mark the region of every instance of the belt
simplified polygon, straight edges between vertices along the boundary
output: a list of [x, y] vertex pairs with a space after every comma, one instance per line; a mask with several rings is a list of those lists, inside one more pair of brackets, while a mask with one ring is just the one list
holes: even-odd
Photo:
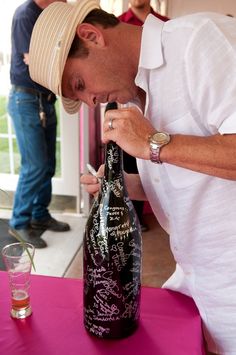
[[17, 92], [21, 92], [31, 94], [41, 98], [49, 102], [50, 103], [54, 103], [56, 101], [56, 97], [55, 94], [51, 93], [47, 94], [39, 91], [33, 88], [30, 88], [17, 85], [12, 85], [12, 89]]

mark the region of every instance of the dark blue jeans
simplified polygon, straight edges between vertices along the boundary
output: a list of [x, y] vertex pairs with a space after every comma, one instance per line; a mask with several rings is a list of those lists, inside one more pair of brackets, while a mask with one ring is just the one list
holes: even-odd
[[54, 104], [43, 100], [43, 104], [47, 119], [46, 128], [42, 127], [39, 116], [39, 98], [35, 95], [30, 93], [18, 92], [12, 89], [9, 96], [8, 110], [13, 122], [15, 130], [18, 145], [21, 156], [21, 166], [17, 189], [15, 195], [12, 217], [10, 221], [10, 226], [16, 229], [26, 228], [29, 224], [32, 218], [37, 220], [49, 218], [48, 206], [51, 200], [52, 187], [51, 180], [55, 172], [56, 158], [55, 159], [56, 143], [56, 133], [57, 121]]

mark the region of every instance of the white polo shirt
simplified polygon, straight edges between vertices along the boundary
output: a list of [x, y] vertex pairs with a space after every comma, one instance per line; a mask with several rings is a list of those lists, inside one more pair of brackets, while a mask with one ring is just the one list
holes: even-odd
[[[159, 165], [143, 160], [138, 160], [138, 168], [146, 195], [159, 222], [170, 235], [171, 248], [177, 263], [176, 271], [163, 287], [179, 291], [194, 298], [202, 317], [210, 350], [222, 354], [236, 354], [236, 182], [206, 175], [165, 163]], [[175, 134], [206, 136], [218, 133], [236, 133], [236, 20], [219, 14], [192, 14], [163, 23], [150, 14], [143, 27], [143, 31], [139, 67], [135, 83], [146, 92], [146, 100], [145, 115], [157, 130]]]

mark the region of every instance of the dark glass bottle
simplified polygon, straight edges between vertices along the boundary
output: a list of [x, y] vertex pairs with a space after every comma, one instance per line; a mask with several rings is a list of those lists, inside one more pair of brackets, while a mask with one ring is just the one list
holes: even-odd
[[122, 150], [113, 142], [109, 142], [106, 147], [105, 158], [105, 172], [100, 192], [98, 198], [94, 202], [86, 225], [83, 245], [84, 249], [84, 320], [85, 328], [92, 334], [104, 338], [119, 338], [128, 336], [137, 328], [139, 319], [141, 286], [141, 231], [138, 219], [132, 203], [129, 197], [124, 183]]

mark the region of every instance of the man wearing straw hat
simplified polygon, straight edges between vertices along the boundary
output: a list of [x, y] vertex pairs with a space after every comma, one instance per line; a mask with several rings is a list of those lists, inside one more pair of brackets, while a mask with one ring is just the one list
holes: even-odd
[[[113, 16], [101, 10], [96, 0], [82, 0], [74, 5], [56, 3], [48, 7], [39, 18], [34, 28], [30, 49], [30, 72], [33, 79], [62, 97], [63, 106], [70, 113], [77, 112], [82, 101], [92, 107], [99, 103], [116, 101], [123, 104], [134, 100], [141, 110], [132, 107], [108, 111], [104, 120], [104, 143], [113, 140], [130, 155], [138, 158], [139, 175], [125, 175], [131, 199], [148, 199], [159, 222], [170, 235], [171, 248], [177, 263], [176, 271], [164, 286], [193, 297], [202, 317], [205, 336], [209, 351], [219, 354], [236, 354], [236, 265], [235, 261], [236, 247], [236, 134], [236, 20], [219, 14], [193, 14], [164, 23], [150, 14], [142, 27], [121, 23]], [[100, 185], [95, 177], [86, 175], [80, 178], [89, 193], [96, 193]]]

